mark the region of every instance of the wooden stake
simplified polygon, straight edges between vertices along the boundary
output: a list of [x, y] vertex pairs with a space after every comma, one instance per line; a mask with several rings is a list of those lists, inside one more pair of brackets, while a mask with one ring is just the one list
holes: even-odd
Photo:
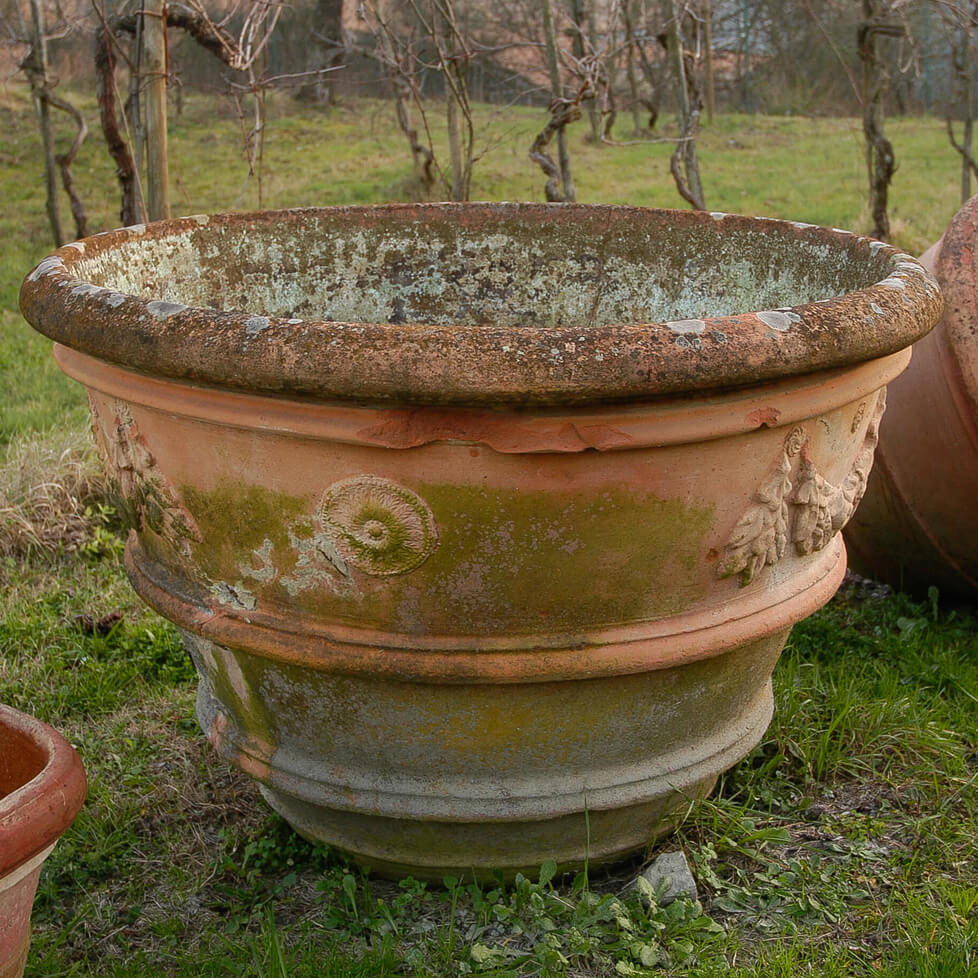
[[168, 174], [167, 116], [166, 95], [167, 60], [166, 43], [166, 16], [164, 0], [144, 0], [143, 12], [143, 64], [146, 77], [146, 108], [145, 117], [146, 133], [148, 218], [152, 221], [170, 218]]

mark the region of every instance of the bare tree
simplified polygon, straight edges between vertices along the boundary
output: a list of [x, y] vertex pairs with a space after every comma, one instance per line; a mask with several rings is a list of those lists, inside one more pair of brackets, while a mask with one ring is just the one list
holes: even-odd
[[50, 104], [46, 94], [48, 69], [47, 41], [42, 11], [38, 0], [31, 0], [32, 28], [32, 48], [27, 71], [30, 80], [42, 141], [46, 180], [46, 202], [48, 217], [56, 243], [60, 246], [64, 241], [57, 200], [57, 187], [52, 128], [50, 114]]
[[548, 202], [572, 202], [576, 199], [573, 184], [570, 180], [569, 160], [566, 171], [555, 163], [547, 151], [547, 146], [555, 134], [559, 137], [563, 134], [567, 125], [581, 117], [581, 104], [586, 90], [582, 87], [574, 97], [559, 97], [550, 102], [550, 117], [546, 126], [535, 138], [531, 146], [529, 154], [530, 159], [539, 165], [547, 178], [545, 186], [545, 197]]
[[446, 85], [446, 111], [451, 171], [450, 195], [453, 200], [466, 202], [470, 197], [473, 165], [475, 161], [475, 132], [469, 95], [468, 72], [472, 54], [467, 37], [460, 29], [454, 0], [429, 0], [426, 4], [415, 0], [415, 13], [434, 43], [437, 56], [437, 64]]
[[[96, 78], [96, 92], [99, 108], [101, 126], [108, 150], [116, 165], [116, 175], [119, 182], [121, 194], [120, 221], [125, 226], [141, 223], [145, 218], [142, 195], [139, 185], [138, 170], [128, 141], [124, 138], [116, 106], [116, 92], [115, 83], [118, 43], [115, 35], [123, 32], [122, 19], [116, 19], [112, 27], [104, 20], [96, 32], [94, 57]], [[131, 30], [135, 33], [135, 22]]]
[[167, 18], [165, 0], [143, 0], [140, 16], [142, 23], [143, 70], [146, 90], [147, 210], [150, 221], [170, 218], [168, 159], [168, 135], [166, 103], [167, 73], [167, 47], [166, 40]]
[[[588, 0], [587, 5], [584, 0], [568, 0], [570, 14], [573, 26], [572, 31], [572, 47], [573, 57], [580, 63], [589, 55], [593, 53], [597, 46], [595, 12], [595, 0]], [[601, 127], [599, 111], [592, 99], [588, 107], [588, 113], [592, 140], [598, 144], [601, 140]]]
[[716, 93], [713, 50], [713, 5], [712, 0], [700, 0], [700, 20], [702, 24], [702, 50], [704, 66], [705, 102], [708, 120], [712, 123], [716, 112]]
[[695, 209], [706, 210], [696, 150], [696, 140], [702, 107], [702, 100], [695, 73], [695, 56], [687, 36], [698, 29], [698, 22], [691, 13], [691, 0], [668, 0], [670, 16], [666, 33], [661, 39], [668, 53], [673, 76], [677, 105], [678, 138], [670, 163], [670, 169], [680, 195]]
[[636, 95], [649, 114], [647, 129], [651, 133], [655, 128], [659, 114], [659, 98], [662, 85], [658, 74], [648, 55], [646, 48], [646, 40], [656, 37], [656, 31], [649, 31], [638, 18], [640, 10], [627, 2], [621, 7], [626, 31], [626, 44], [631, 39], [629, 52], [634, 54], [639, 68], [650, 93], [648, 97], [642, 98]]
[[[601, 143], [613, 144], [612, 133], [617, 117], [617, 99], [614, 79], [617, 73], [617, 61], [624, 48], [615, 45], [610, 38], [607, 44], [607, 54], [601, 65], [602, 81], [598, 94], [599, 107], [601, 118]], [[618, 5], [616, 1], [615, 9], [617, 15]]]
[[312, 100], [331, 105], [334, 100], [334, 88], [328, 81], [331, 77], [331, 70], [342, 65], [346, 52], [346, 45], [343, 34], [342, 12], [343, 0], [316, 0], [313, 8], [312, 51], [313, 55], [311, 63], [307, 62], [312, 80], [300, 86], [296, 94], [298, 99]]
[[[468, 10], [454, 0], [362, 0], [361, 15], [374, 41], [374, 47], [361, 52], [380, 61], [394, 91], [397, 120], [410, 146], [416, 178], [426, 193], [438, 187], [449, 198], [462, 201], [470, 198], [474, 167], [487, 148], [476, 145], [481, 139], [476, 127], [470, 89], [470, 67], [477, 58], [494, 55], [509, 48], [538, 45], [537, 41], [492, 37], [481, 41], [460, 14]], [[443, 90], [448, 143], [448, 166], [443, 166], [436, 149], [430, 117], [431, 101], [422, 89], [425, 77]], [[416, 111], [421, 125], [414, 127], [412, 110]]]
[[[86, 212], [75, 188], [71, 167], [87, 134], [87, 126], [81, 112], [67, 100], [53, 93], [57, 82], [51, 75], [48, 53], [48, 42], [51, 36], [45, 21], [45, 13], [40, 0], [30, 0], [31, 20], [30, 46], [28, 53], [19, 66], [28, 79], [37, 115], [43, 150], [46, 191], [46, 209], [55, 244], [60, 247], [65, 241], [58, 200], [58, 173], [60, 172], [62, 186], [69, 200], [75, 228], [75, 237], [84, 237], [88, 233]], [[76, 127], [75, 137], [69, 149], [63, 153], [56, 153], [52, 128], [51, 108], [56, 108], [70, 116]], [[56, 36], [62, 36], [70, 29], [61, 17]]]
[[[599, 142], [613, 144], [610, 135], [615, 116], [615, 106], [610, 71], [619, 50], [614, 46], [617, 38], [620, 7], [618, 0], [611, 0], [604, 36], [593, 47], [590, 38], [573, 35], [571, 50], [558, 47], [555, 20], [549, 0], [541, 0], [540, 7], [544, 22], [546, 59], [551, 88], [550, 117], [546, 125], [533, 141], [529, 154], [532, 161], [540, 166], [547, 178], [545, 189], [546, 200], [555, 202], [576, 200], [566, 141], [566, 127], [581, 117], [583, 105], [594, 109], [598, 122]], [[555, 134], [558, 140], [559, 169], [547, 151], [547, 146]], [[567, 76], [572, 84], [565, 89], [563, 75]], [[583, 49], [583, 55], [576, 54]]]
[[870, 234], [882, 240], [887, 240], [890, 232], [888, 212], [888, 190], [896, 167], [894, 149], [884, 131], [884, 97], [890, 85], [890, 72], [887, 59], [882, 56], [881, 43], [883, 39], [906, 39], [910, 35], [902, 15], [913, 0], [862, 0], [863, 19], [858, 30], [857, 43], [862, 69], [861, 97], [870, 206], [873, 225]]
[[371, 26], [376, 42], [376, 50], [361, 52], [373, 56], [380, 62], [390, 83], [394, 96], [397, 122], [409, 145], [413, 164], [415, 181], [423, 197], [429, 196], [437, 180], [435, 155], [432, 148], [421, 141], [413, 119], [412, 107], [421, 104], [421, 94], [416, 71], [417, 58], [415, 53], [416, 31], [409, 34], [396, 31], [386, 13], [378, 5], [370, 4]]
[[[947, 102], [945, 118], [948, 136], [952, 146], [961, 155], [961, 203], [967, 202], [971, 195], [971, 178], [973, 173], [978, 178], [978, 167], [973, 155], [973, 137], [975, 108], [974, 101], [975, 73], [974, 62], [977, 55], [973, 45], [978, 19], [978, 0], [967, 0], [960, 4], [942, 3], [938, 4], [947, 37], [950, 52], [951, 80], [951, 96]], [[954, 129], [955, 108], [962, 119], [962, 135], [959, 142]]]
[[[212, 19], [198, 0], [161, 6], [161, 0], [142, 0], [138, 11], [107, 17], [103, 8], [98, 9], [100, 21], [95, 40], [96, 84], [102, 130], [109, 150], [116, 163], [122, 198], [120, 218], [125, 225], [144, 221], [147, 211], [139, 175], [139, 156], [135, 157], [120, 125], [116, 101], [115, 73], [119, 54], [126, 60], [131, 77], [136, 76], [138, 92], [148, 75], [154, 91], [146, 127], [147, 157], [153, 161], [148, 174], [152, 183], [150, 218], [167, 216], [169, 205], [165, 190], [167, 164], [165, 98], [165, 52], [160, 58], [160, 37], [156, 30], [147, 30], [144, 20], [153, 19], [164, 35], [166, 26], [180, 29], [229, 68], [246, 76], [246, 85], [232, 85], [232, 91], [251, 93], [254, 122], [245, 138], [250, 176], [257, 172], [261, 207], [261, 162], [264, 134], [265, 110], [264, 90], [274, 81], [257, 70], [281, 12], [281, 0], [251, 0], [242, 18], [238, 3], [233, 3], [219, 22]], [[127, 57], [118, 39], [125, 36], [145, 39], [136, 46], [138, 63]], [[155, 49], [147, 52], [145, 38], [148, 34]], [[239, 28], [232, 34], [229, 25], [239, 18]], [[306, 73], [298, 73], [295, 78], [305, 77]]]
[[641, 105], [639, 93], [638, 76], [636, 69], [636, 51], [637, 41], [634, 28], [637, 0], [625, 0], [622, 11], [625, 36], [626, 75], [629, 91], [633, 124], [632, 133], [636, 136], [642, 135], [644, 131], [641, 121]]
[[[475, 130], [469, 91], [469, 65], [475, 53], [472, 40], [461, 27], [454, 0], [404, 0], [400, 3], [380, 0], [364, 0], [362, 14], [375, 40], [374, 51], [365, 51], [381, 62], [394, 90], [398, 123], [409, 142], [416, 176], [425, 190], [430, 190], [433, 173], [451, 199], [460, 201], [469, 200], [473, 168], [476, 161]], [[448, 172], [438, 162], [419, 77], [420, 71], [434, 71], [441, 80], [444, 92], [449, 152]], [[420, 115], [425, 141], [421, 142], [411, 116], [412, 103]], [[425, 60], [426, 52], [433, 60]]]

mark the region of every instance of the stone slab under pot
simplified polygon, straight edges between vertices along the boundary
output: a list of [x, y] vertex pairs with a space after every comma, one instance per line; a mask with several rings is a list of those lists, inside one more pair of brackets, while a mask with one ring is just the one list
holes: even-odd
[[888, 382], [906, 366], [909, 345], [931, 328], [943, 305], [936, 284], [913, 259], [870, 239], [806, 225], [733, 216], [601, 206], [437, 203], [197, 217], [109, 233], [58, 250], [27, 277], [20, 298], [27, 320], [55, 341], [59, 365], [88, 388], [97, 440], [121, 487], [132, 524], [126, 559], [131, 581], [146, 601], [181, 628], [201, 676], [197, 715], [215, 748], [257, 779], [266, 798], [298, 831], [341, 848], [376, 870], [439, 878], [449, 871], [514, 872], [552, 858], [565, 868], [616, 860], [648, 845], [759, 741], [772, 716], [771, 673], [792, 625], [829, 599], [846, 569], [841, 531], [866, 486]]

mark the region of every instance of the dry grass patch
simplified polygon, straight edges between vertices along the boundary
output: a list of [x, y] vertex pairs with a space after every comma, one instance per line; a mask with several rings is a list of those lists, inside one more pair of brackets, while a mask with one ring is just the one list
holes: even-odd
[[35, 556], [54, 557], [83, 549], [107, 525], [113, 514], [110, 504], [110, 484], [100, 465], [90, 434], [86, 430], [66, 429], [43, 434], [32, 433], [13, 442], [7, 448], [0, 471], [0, 558], [19, 560]]

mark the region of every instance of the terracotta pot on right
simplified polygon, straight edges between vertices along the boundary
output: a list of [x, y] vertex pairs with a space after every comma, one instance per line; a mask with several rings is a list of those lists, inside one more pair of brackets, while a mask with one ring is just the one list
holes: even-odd
[[75, 818], [86, 796], [86, 779], [79, 756], [63, 737], [47, 724], [0, 704], [0, 978], [20, 978], [24, 970], [30, 937], [30, 915], [42, 864], [54, 847], [57, 840]]
[[880, 439], [864, 499], [845, 531], [851, 562], [855, 569], [919, 596], [935, 585], [942, 593], [970, 600], [978, 598], [978, 361], [978, 285], [974, 263], [978, 229], [978, 195], [962, 206], [942, 239], [927, 251], [920, 262], [935, 274], [945, 296], [945, 314], [936, 328], [915, 344], [909, 369], [889, 383], [886, 415], [880, 423]]

